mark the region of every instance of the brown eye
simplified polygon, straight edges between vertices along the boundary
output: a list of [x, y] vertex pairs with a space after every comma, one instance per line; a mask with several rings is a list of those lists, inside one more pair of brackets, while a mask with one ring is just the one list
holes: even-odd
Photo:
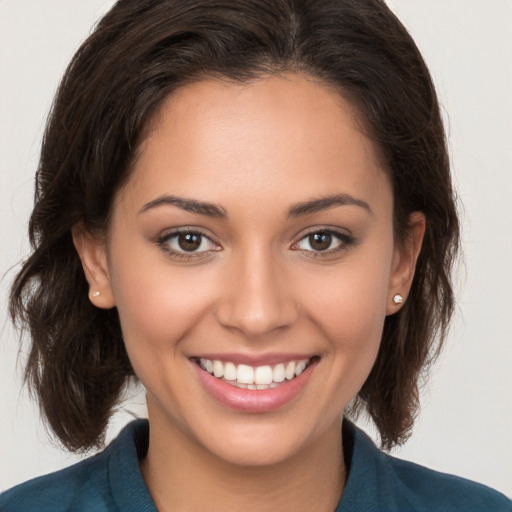
[[196, 251], [201, 245], [202, 239], [202, 235], [197, 233], [182, 233], [177, 236], [177, 242], [180, 249], [187, 252]]
[[332, 241], [333, 236], [328, 233], [317, 232], [319, 233], [313, 233], [308, 236], [308, 241], [311, 248], [316, 251], [325, 251], [331, 247]]
[[178, 231], [161, 237], [158, 241], [158, 245], [171, 254], [179, 254], [184, 255], [188, 253], [191, 256], [216, 251], [220, 249], [209, 237], [197, 231], [191, 231], [185, 230], [183, 231]]
[[314, 231], [307, 234], [302, 238], [291, 248], [318, 255], [328, 255], [347, 248], [354, 243], [354, 239], [346, 233], [330, 230], [325, 230], [319, 229], [318, 231]]

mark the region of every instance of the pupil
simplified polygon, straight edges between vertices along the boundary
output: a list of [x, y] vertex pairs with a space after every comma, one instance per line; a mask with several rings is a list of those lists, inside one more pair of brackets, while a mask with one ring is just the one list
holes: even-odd
[[312, 248], [316, 250], [321, 251], [328, 249], [331, 245], [332, 237], [329, 233], [316, 233], [309, 236], [309, 241]]
[[193, 233], [187, 233], [185, 234], [180, 234], [178, 238], [178, 243], [180, 248], [185, 251], [193, 251], [199, 248], [201, 241], [201, 235]]

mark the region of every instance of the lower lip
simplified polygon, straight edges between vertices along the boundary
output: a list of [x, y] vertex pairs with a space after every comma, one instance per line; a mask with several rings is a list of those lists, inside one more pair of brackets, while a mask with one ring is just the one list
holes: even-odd
[[262, 413], [276, 410], [291, 402], [304, 388], [318, 361], [313, 361], [299, 376], [289, 381], [285, 381], [277, 387], [263, 390], [252, 390], [239, 388], [226, 383], [226, 382], [211, 375], [193, 362], [195, 368], [202, 383], [210, 394], [219, 402], [224, 405], [241, 412], [252, 413]]

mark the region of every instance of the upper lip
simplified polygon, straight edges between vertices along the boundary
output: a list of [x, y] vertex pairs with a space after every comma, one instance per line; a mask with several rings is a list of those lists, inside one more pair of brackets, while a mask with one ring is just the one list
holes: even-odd
[[230, 362], [236, 364], [236, 365], [241, 364], [254, 367], [269, 365], [270, 366], [293, 361], [300, 361], [310, 359], [314, 357], [314, 354], [294, 353], [276, 353], [252, 355], [237, 353], [201, 353], [190, 358], [194, 360], [199, 360], [200, 358], [212, 360], [212, 361], [217, 360], [224, 362]]

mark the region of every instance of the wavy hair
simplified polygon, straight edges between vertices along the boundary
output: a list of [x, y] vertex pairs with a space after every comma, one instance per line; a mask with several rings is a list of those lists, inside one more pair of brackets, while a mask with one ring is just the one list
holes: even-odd
[[427, 68], [410, 35], [382, 0], [118, 0], [75, 54], [60, 84], [47, 122], [36, 179], [35, 203], [29, 226], [32, 251], [12, 285], [9, 308], [14, 323], [30, 331], [30, 349], [25, 368], [26, 380], [52, 430], [69, 450], [84, 450], [102, 444], [108, 421], [126, 383], [134, 374], [124, 346], [117, 310], [96, 309], [88, 300], [88, 286], [72, 241], [71, 228], [81, 221], [89, 230], [105, 231], [114, 195], [130, 175], [130, 167], [148, 124], [164, 99], [182, 85], [206, 78], [222, 78], [242, 82], [270, 74], [300, 71], [334, 87], [353, 105], [367, 133], [381, 150], [394, 190], [394, 227], [398, 242], [405, 235], [409, 213], [422, 210], [426, 217], [426, 231], [410, 295], [400, 312], [386, 318], [380, 350], [375, 365], [348, 412], [353, 415], [364, 408], [376, 424], [385, 449], [406, 440], [418, 409], [418, 386], [444, 340], [455, 303], [450, 275], [459, 244], [459, 229], [444, 132], [437, 97]]

